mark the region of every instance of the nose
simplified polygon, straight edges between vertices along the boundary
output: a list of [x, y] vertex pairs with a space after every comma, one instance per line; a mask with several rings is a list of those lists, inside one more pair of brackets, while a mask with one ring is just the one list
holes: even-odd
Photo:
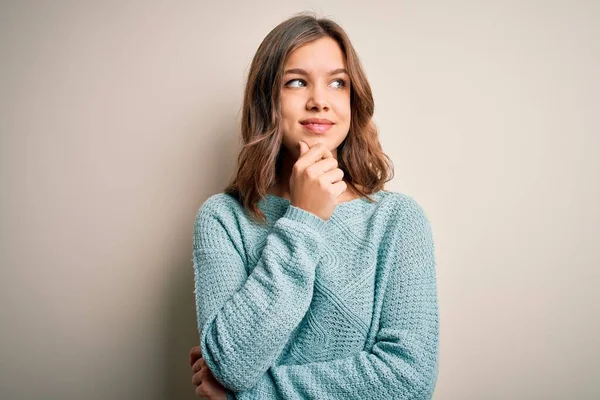
[[310, 89], [309, 96], [306, 106], [308, 110], [314, 109], [319, 111], [320, 110], [328, 110], [329, 108], [326, 91], [327, 90], [322, 88], [318, 85], [313, 85], [312, 91]]

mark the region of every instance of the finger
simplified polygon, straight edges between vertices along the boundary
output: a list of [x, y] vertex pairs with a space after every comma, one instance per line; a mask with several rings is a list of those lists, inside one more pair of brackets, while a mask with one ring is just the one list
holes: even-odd
[[333, 155], [329, 149], [322, 143], [318, 143], [312, 147], [301, 156], [296, 163], [302, 170], [313, 164], [318, 161], [324, 158], [333, 158]]
[[214, 381], [214, 378], [208, 368], [204, 368], [198, 373], [200, 376], [200, 381], [204, 384], [210, 384], [213, 379]]
[[210, 398], [208, 394], [208, 389], [209, 389], [206, 384], [206, 383], [203, 382], [195, 388], [195, 395], [207, 400], [210, 400]]
[[197, 387], [202, 381], [202, 377], [199, 371], [192, 376], [192, 384], [196, 385]]
[[200, 369], [198, 373], [201, 374], [201, 375], [203, 379], [212, 378], [213, 376], [212, 372], [204, 362], [200, 367]]
[[193, 373], [194, 374], [200, 371], [202, 367], [202, 363], [203, 359], [201, 358], [195, 362], [192, 367], [192, 371]]
[[320, 177], [320, 179], [328, 183], [333, 183], [331, 184], [338, 182], [342, 180], [344, 176], [344, 172], [341, 169], [337, 168], [326, 172]]
[[189, 359], [190, 361], [190, 366], [192, 366], [196, 361], [198, 359], [202, 357], [200, 346], [194, 346], [190, 351], [190, 355]]
[[300, 141], [300, 156], [302, 156], [309, 148], [306, 142]]
[[347, 188], [347, 183], [342, 180], [341, 180], [337, 182], [333, 184], [332, 183], [334, 193], [339, 197], [341, 194], [345, 192]]
[[225, 388], [217, 381], [213, 379], [203, 379], [200, 385], [197, 386], [202, 390], [202, 395], [208, 399], [212, 399], [219, 398], [219, 393], [225, 394], [226, 392]]
[[307, 167], [307, 172], [315, 172], [317, 176], [319, 176], [324, 173], [336, 169], [338, 166], [338, 161], [334, 158], [325, 158]]

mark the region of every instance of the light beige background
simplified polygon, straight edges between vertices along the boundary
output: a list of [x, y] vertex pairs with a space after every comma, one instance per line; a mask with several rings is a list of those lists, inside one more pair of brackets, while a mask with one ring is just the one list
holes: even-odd
[[0, 399], [194, 399], [187, 353], [196, 340], [191, 254], [193, 218], [205, 198], [221, 190], [232, 173], [238, 148], [238, 122], [244, 81], [251, 58], [262, 39], [277, 24], [297, 11], [313, 10], [345, 26], [366, 68], [376, 99], [376, 119], [384, 149], [395, 163], [396, 177], [386, 188], [410, 194], [424, 207], [433, 226], [436, 243], [441, 321], [441, 356], [435, 399], [600, 399], [600, 297], [599, 293], [600, 241], [600, 128], [600, 4], [595, 1], [344, 1], [249, 2], [153, 1], [12, 1], [0, 5], [0, 262]]

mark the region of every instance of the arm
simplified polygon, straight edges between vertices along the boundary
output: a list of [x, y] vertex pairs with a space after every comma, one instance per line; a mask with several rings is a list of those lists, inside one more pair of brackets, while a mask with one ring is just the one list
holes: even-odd
[[350, 357], [329, 361], [295, 365], [274, 366], [265, 373], [259, 383], [250, 390], [236, 394], [238, 399], [280, 398], [291, 399], [422, 399], [431, 399], [437, 375], [439, 325], [433, 239], [429, 223], [422, 210], [411, 198], [400, 218], [400, 223], [389, 236], [388, 250], [384, 250], [382, 261], [388, 268], [389, 276], [383, 299], [380, 324], [375, 343], [370, 352], [362, 351]]
[[237, 222], [229, 212], [220, 212], [210, 202], [199, 210], [194, 226], [194, 248], [193, 255], [197, 317], [202, 356], [213, 375], [225, 388], [238, 391], [253, 387], [265, 372], [274, 362], [288, 340], [292, 331], [301, 321], [312, 299], [315, 268], [320, 256], [321, 233], [325, 225], [324, 220], [304, 210], [290, 205], [283, 216], [275, 223], [267, 237], [266, 244], [258, 262], [250, 275], [246, 274], [245, 255]]

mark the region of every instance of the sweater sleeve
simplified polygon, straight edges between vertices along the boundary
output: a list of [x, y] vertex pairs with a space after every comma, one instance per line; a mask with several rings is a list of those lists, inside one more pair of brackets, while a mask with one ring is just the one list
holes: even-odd
[[383, 299], [379, 329], [371, 352], [362, 351], [345, 358], [299, 365], [288, 365], [272, 366], [262, 377], [258, 384], [250, 390], [236, 393], [237, 399], [341, 399], [430, 399], [433, 394], [438, 371], [438, 342], [439, 324], [433, 239], [429, 223], [420, 206], [411, 198], [400, 220], [400, 224], [388, 235], [389, 247], [383, 250], [382, 262], [388, 264], [389, 276]]
[[213, 375], [227, 389], [238, 391], [252, 388], [275, 361], [295, 327], [300, 323], [311, 302], [316, 265], [320, 257], [320, 248], [325, 221], [315, 215], [295, 206], [290, 205], [283, 216], [277, 220], [270, 231], [258, 262], [251, 273], [247, 274], [246, 258], [237, 222], [231, 212], [223, 212], [223, 203], [205, 205], [198, 211], [194, 225], [193, 261], [197, 318], [202, 356]]

